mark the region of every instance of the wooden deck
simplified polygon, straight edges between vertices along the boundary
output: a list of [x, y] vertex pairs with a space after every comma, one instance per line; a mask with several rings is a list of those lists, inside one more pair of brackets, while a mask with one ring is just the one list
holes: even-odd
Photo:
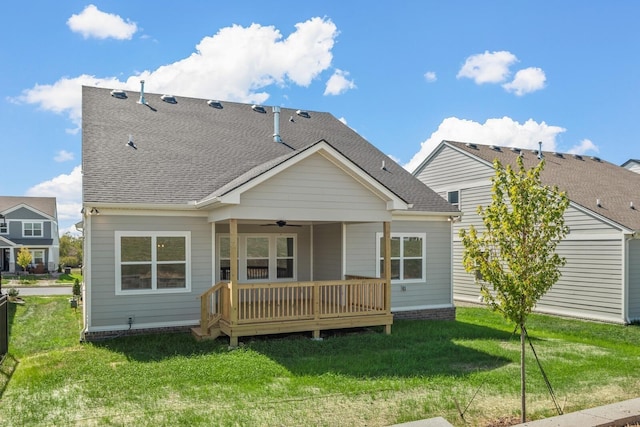
[[351, 278], [347, 280], [280, 283], [244, 283], [220, 282], [201, 295], [201, 315], [200, 326], [192, 330], [198, 339], [213, 339], [223, 334], [230, 337], [230, 346], [238, 346], [238, 337], [258, 335], [310, 331], [314, 338], [319, 338], [321, 330], [385, 325], [385, 332], [390, 333], [393, 319], [390, 309], [388, 282], [384, 279], [376, 278]]

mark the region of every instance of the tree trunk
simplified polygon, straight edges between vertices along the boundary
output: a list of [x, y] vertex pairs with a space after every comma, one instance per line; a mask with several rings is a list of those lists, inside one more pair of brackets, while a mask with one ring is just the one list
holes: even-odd
[[521, 334], [521, 423], [526, 423], [526, 389], [525, 366], [525, 333], [524, 324], [520, 324]]

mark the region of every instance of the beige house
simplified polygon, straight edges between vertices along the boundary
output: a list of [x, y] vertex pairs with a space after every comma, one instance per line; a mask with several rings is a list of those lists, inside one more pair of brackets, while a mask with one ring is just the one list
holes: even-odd
[[[571, 203], [565, 215], [565, 222], [570, 228], [570, 234], [558, 245], [558, 253], [568, 260], [562, 271], [562, 277], [540, 301], [535, 309], [540, 312], [620, 323], [628, 323], [640, 320], [640, 175], [596, 157], [543, 151], [546, 166], [541, 176], [544, 185], [556, 185], [567, 193]], [[494, 175], [493, 160], [498, 158], [504, 166], [509, 164], [515, 167], [517, 156], [523, 156], [525, 167], [530, 168], [540, 161], [538, 151], [449, 141], [443, 141], [414, 172], [415, 176], [443, 197], [458, 206], [463, 213], [461, 221], [455, 223], [453, 237], [453, 267], [454, 295], [457, 300], [478, 302], [479, 292], [472, 275], [465, 272], [462, 263], [462, 245], [458, 234], [460, 229], [473, 225], [479, 227], [483, 224], [476, 212], [477, 205], [487, 206], [491, 201], [491, 179]]]

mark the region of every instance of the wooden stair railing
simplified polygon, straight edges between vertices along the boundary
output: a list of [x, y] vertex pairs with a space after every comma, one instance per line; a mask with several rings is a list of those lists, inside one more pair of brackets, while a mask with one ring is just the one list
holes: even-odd
[[221, 334], [220, 330], [217, 326], [223, 315], [225, 304], [226, 291], [228, 288], [228, 282], [219, 282], [200, 295], [201, 306], [200, 321], [200, 330], [196, 332], [199, 336], [211, 339], [215, 339]]

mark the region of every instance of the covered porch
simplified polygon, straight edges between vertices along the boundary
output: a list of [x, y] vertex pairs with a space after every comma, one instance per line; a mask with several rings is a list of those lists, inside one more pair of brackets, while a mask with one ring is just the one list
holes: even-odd
[[222, 335], [230, 337], [230, 346], [238, 346], [238, 337], [271, 334], [298, 332], [310, 332], [313, 338], [319, 338], [321, 330], [375, 326], [384, 326], [385, 333], [390, 334], [393, 317], [391, 310], [391, 222], [383, 222], [382, 265], [383, 277], [365, 277], [346, 274], [334, 280], [278, 281], [262, 280], [259, 271], [244, 274], [245, 281], [239, 281], [238, 219], [229, 219], [229, 261], [224, 273], [220, 268], [219, 281], [200, 296], [200, 325], [191, 330], [197, 339], [214, 339]]

